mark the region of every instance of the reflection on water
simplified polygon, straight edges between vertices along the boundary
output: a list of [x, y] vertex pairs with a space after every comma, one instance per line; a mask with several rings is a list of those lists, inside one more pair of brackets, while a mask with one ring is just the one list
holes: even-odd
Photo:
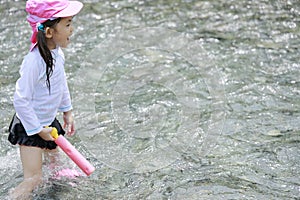
[[[299, 26], [300, 4], [297, 0], [211, 1], [125, 1], [85, 1], [84, 11], [74, 19], [76, 30], [72, 39], [73, 43], [65, 51], [67, 72], [75, 110], [78, 135], [69, 140], [98, 168], [92, 176], [71, 180], [51, 180], [46, 172], [45, 183], [34, 195], [34, 199], [300, 199], [299, 169], [300, 165], [299, 152], [300, 91], [299, 76]], [[23, 177], [17, 148], [9, 144], [6, 138], [9, 120], [13, 114], [12, 98], [20, 64], [28, 49], [31, 30], [25, 19], [25, 1], [13, 1], [1, 0], [0, 5], [1, 14], [0, 85], [1, 118], [0, 169], [0, 199], [5, 199], [9, 189], [17, 185]], [[66, 158], [64, 165], [73, 165]]]

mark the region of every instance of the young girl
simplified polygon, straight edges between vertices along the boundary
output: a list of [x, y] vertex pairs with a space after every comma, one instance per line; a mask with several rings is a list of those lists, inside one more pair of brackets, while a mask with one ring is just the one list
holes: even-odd
[[[83, 6], [82, 2], [63, 0], [28, 0], [26, 3], [26, 10], [29, 14], [27, 19], [31, 26], [33, 31], [31, 39], [32, 44], [29, 53], [25, 56], [20, 69], [20, 77], [16, 83], [16, 89], [13, 102], [16, 113], [9, 127], [9, 141], [13, 144], [19, 144], [21, 161], [23, 166], [24, 180], [15, 189], [10, 196], [14, 199], [24, 199], [26, 195], [30, 195], [33, 190], [42, 180], [42, 155], [45, 150], [48, 151], [55, 150], [57, 146], [50, 134], [52, 127], [57, 127], [59, 134], [62, 134], [73, 135], [75, 131], [73, 119], [71, 111], [72, 107], [64, 69], [64, 55], [61, 49], [66, 47], [70, 42], [70, 37], [73, 31], [72, 22], [72, 17], [80, 12]], [[64, 122], [63, 129], [56, 117], [58, 111], [63, 112], [63, 118]]]

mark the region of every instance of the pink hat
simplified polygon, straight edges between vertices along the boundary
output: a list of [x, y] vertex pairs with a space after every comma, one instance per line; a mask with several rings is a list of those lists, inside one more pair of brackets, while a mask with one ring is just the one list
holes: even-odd
[[37, 39], [36, 38], [38, 30], [37, 27], [38, 24], [43, 23], [49, 19], [53, 19], [61, 17], [68, 17], [73, 16], [79, 13], [83, 6], [82, 2], [77, 1], [59, 0], [28, 0], [26, 3], [26, 11], [27, 11], [29, 15], [27, 18], [27, 20], [30, 24], [32, 28], [33, 32], [32, 36], [31, 37], [31, 43], [32, 41], [31, 50], [32, 50], [37, 43]]

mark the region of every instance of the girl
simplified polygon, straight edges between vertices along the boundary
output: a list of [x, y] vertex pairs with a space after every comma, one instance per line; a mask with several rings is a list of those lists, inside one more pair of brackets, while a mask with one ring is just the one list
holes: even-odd
[[[82, 2], [63, 0], [28, 0], [26, 3], [26, 10], [29, 14], [27, 19], [31, 26], [33, 31], [31, 39], [32, 44], [29, 53], [25, 56], [20, 69], [20, 77], [16, 83], [16, 89], [13, 102], [16, 113], [9, 127], [9, 141], [13, 144], [19, 144], [21, 161], [23, 166], [24, 180], [15, 189], [11, 195], [12, 199], [18, 199], [30, 195], [33, 190], [42, 180], [42, 153], [45, 151], [53, 151], [57, 147], [50, 134], [51, 130], [51, 126], [57, 128], [60, 135], [61, 134], [73, 135], [75, 131], [73, 119], [71, 111], [72, 107], [64, 69], [64, 55], [60, 47], [66, 48], [69, 43], [71, 35], [73, 31], [72, 22], [72, 17], [80, 12], [83, 6]], [[64, 126], [62, 127], [56, 117], [58, 111], [63, 112]]]

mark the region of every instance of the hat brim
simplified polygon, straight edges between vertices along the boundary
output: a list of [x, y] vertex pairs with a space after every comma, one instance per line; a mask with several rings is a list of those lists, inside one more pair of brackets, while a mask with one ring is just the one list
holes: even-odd
[[83, 6], [83, 4], [81, 2], [77, 1], [69, 1], [69, 5], [64, 9], [52, 16], [56, 18], [63, 17], [68, 17], [73, 16], [79, 13]]

